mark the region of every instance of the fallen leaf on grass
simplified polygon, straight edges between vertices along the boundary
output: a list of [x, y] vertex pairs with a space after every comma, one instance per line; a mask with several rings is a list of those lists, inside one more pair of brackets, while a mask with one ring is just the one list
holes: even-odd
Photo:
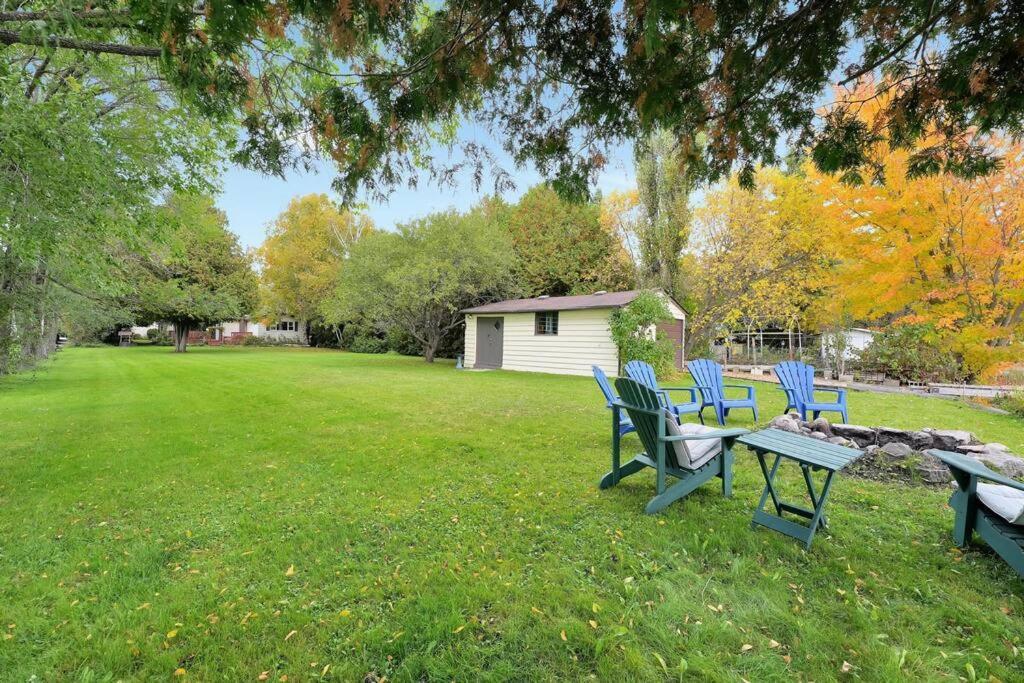
[[285, 636], [284, 641], [288, 641], [291, 637], [297, 634], [297, 630], [292, 630]]
[[174, 672], [174, 676], [178, 677], [186, 675], [187, 671], [183, 668], [177, 668]]
[[258, 676], [258, 680], [261, 681], [265, 681], [269, 679], [270, 672], [268, 671], [262, 671]]
[[166, 635], [167, 639], [173, 639], [177, 636], [178, 632], [175, 628], [174, 630], [169, 631]]
[[778, 648], [781, 644], [773, 639], [771, 639], [769, 643], [769, 647], [772, 648]]
[[589, 620], [588, 622], [590, 626], [594, 629], [598, 629], [598, 623], [594, 620]]
[[562, 640], [567, 642], [567, 636], [565, 630], [562, 630], [560, 634]]
[[296, 570], [294, 565], [290, 565], [288, 569], [286, 570], [285, 575], [286, 577], [290, 577], [295, 575], [296, 574]]
[[753, 649], [753, 645], [749, 644], [743, 644], [740, 649], [741, 652], [747, 652]]
[[844, 660], [840, 670], [844, 673], [848, 673], [853, 670], [853, 665], [848, 662]]

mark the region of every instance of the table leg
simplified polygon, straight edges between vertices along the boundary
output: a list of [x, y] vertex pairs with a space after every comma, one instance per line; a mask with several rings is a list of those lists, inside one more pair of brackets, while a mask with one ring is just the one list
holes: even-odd
[[[812, 504], [812, 508], [817, 512], [819, 505], [819, 499], [814, 487], [809, 465], [801, 462], [801, 467], [804, 479]], [[820, 522], [821, 528], [827, 527], [828, 522], [823, 512], [820, 516]]]
[[781, 515], [781, 505], [774, 487], [774, 480], [783, 456], [777, 455], [770, 471], [765, 460], [765, 452], [761, 451], [755, 451], [761, 469], [766, 482], [766, 484], [758, 505], [757, 511], [763, 511], [770, 494], [777, 515]]
[[821, 494], [814, 506], [815, 511], [810, 523], [810, 529], [806, 541], [806, 546], [809, 550], [814, 535], [820, 523], [824, 527], [823, 517], [823, 513], [826, 501], [832, 482], [835, 471], [829, 470], [824, 481]]

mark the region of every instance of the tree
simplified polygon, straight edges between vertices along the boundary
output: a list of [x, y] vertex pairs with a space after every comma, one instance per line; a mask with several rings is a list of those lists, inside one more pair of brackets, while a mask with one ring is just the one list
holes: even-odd
[[688, 346], [711, 342], [719, 335], [738, 326], [753, 330], [771, 324], [790, 328], [813, 315], [812, 305], [822, 298], [828, 283], [826, 275], [833, 259], [832, 247], [825, 237], [826, 227], [820, 200], [802, 174], [784, 173], [776, 169], [762, 169], [755, 176], [755, 190], [744, 189], [735, 174], [728, 182], [708, 193], [696, 216], [693, 247], [682, 268], [687, 277], [687, 290], [692, 293], [696, 309], [688, 319]]
[[[945, 345], [963, 358], [969, 374], [976, 374], [995, 363], [1018, 359], [1024, 311], [1024, 147], [997, 135], [973, 135], [968, 144], [990, 148], [1003, 159], [999, 169], [985, 177], [966, 180], [949, 173], [908, 178], [907, 171], [923, 153], [942, 142], [942, 133], [927, 133], [916, 150], [893, 149], [883, 137], [870, 148], [870, 163], [880, 170], [871, 184], [850, 184], [810, 169], [810, 178], [826, 219], [829, 240], [836, 244], [840, 259], [835, 272], [833, 305], [846, 307], [854, 317], [886, 324], [932, 324]], [[861, 103], [857, 115], [864, 126], [875, 131], [891, 106], [886, 97]], [[839, 102], [860, 102], [875, 89], [866, 83], [838, 96]], [[903, 95], [895, 91], [887, 97], [898, 98]]]
[[177, 195], [171, 198], [164, 208], [162, 217], [173, 231], [171, 240], [159, 258], [146, 264], [149, 276], [139, 283], [141, 316], [148, 321], [166, 321], [173, 324], [176, 352], [186, 351], [189, 330], [221, 321], [240, 318], [252, 312], [256, 305], [258, 283], [248, 255], [243, 252], [235, 235], [226, 229], [226, 219], [209, 197]]
[[[357, 241], [374, 230], [368, 217], [338, 207], [324, 194], [312, 194], [293, 199], [286, 210], [276, 218], [257, 254], [261, 264], [261, 306], [265, 314], [272, 316], [288, 314], [317, 325], [323, 322], [323, 307], [330, 298], [344, 263]], [[335, 327], [335, 335], [341, 331]]]
[[680, 300], [685, 300], [679, 276], [679, 258], [688, 241], [691, 217], [688, 198], [694, 187], [694, 183], [670, 133], [659, 129], [640, 141], [636, 148], [636, 169], [640, 215], [635, 224], [641, 274], [646, 285], [660, 288]]
[[385, 330], [394, 327], [402, 329], [418, 341], [427, 362], [433, 362], [438, 347], [445, 334], [464, 322], [461, 309], [518, 294], [518, 285], [515, 275], [515, 256], [507, 233], [478, 208], [464, 215], [452, 211], [434, 214], [400, 227], [397, 232], [373, 232], [356, 243], [339, 279], [327, 320], [335, 323], [362, 318], [372, 321]]
[[588, 293], [598, 290], [622, 290], [632, 286], [633, 278], [627, 255], [613, 233], [602, 225], [599, 205], [590, 203], [578, 204], [564, 200], [548, 185], [538, 185], [527, 192], [514, 206], [494, 209], [499, 222], [505, 226], [511, 236], [513, 247], [518, 258], [519, 275], [529, 296], [545, 294], [555, 296]]
[[109, 55], [83, 59], [58, 50], [15, 46], [0, 49], [0, 198], [0, 360], [0, 375], [46, 356], [54, 349], [57, 331], [73, 318], [77, 330], [92, 328], [81, 317], [90, 310], [110, 320], [128, 320], [133, 281], [126, 266], [153, 241], [161, 240], [159, 223], [155, 220], [153, 199], [175, 189], [203, 190], [216, 175], [221, 160], [223, 130], [196, 116], [196, 109], [176, 102], [149, 84], [155, 73], [149, 64], [128, 65]]
[[[788, 139], [801, 149], [813, 142], [815, 163], [828, 172], [864, 169], [873, 136], [851, 113], [838, 110], [821, 121], [815, 111], [822, 89], [839, 73], [846, 83], [881, 69], [904, 87], [889, 103], [883, 125], [890, 143], [909, 149], [931, 128], [941, 131], [942, 143], [928, 153], [921, 149], [907, 169], [917, 173], [944, 169], [968, 177], [994, 169], [991, 154], [961, 137], [964, 130], [1024, 132], [1024, 53], [1018, 48], [1024, 31], [1017, 0], [909, 0], [896, 6], [885, 0], [775, 1], [539, 2], [535, 0], [385, 1], [203, 3], [186, 0], [121, 0], [86, 6], [64, 0], [28, 0], [0, 13], [0, 44], [156, 63], [164, 80], [212, 117], [240, 121], [243, 133], [238, 160], [276, 174], [319, 153], [335, 158], [341, 172], [336, 185], [349, 200], [359, 185], [386, 190], [402, 180], [413, 163], [430, 166], [439, 178], [452, 177], [449, 168], [428, 152], [430, 139], [451, 142], [459, 120], [470, 115], [499, 135], [517, 163], [530, 161], [565, 194], [585, 196], [590, 178], [605, 165], [607, 144], [662, 128], [670, 130], [690, 168], [714, 180], [739, 167], [744, 187], [753, 183], [756, 165], [777, 163], [781, 141]], [[457, 165], [469, 165], [479, 178], [489, 150], [467, 141]], [[509, 182], [503, 173], [494, 174], [497, 186]]]

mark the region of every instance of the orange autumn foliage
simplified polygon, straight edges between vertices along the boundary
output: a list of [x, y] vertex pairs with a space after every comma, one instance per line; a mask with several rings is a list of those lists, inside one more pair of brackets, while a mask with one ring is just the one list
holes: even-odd
[[[1004, 157], [1002, 168], [990, 175], [968, 181], [945, 174], [913, 179], [905, 178], [908, 150], [892, 150], [884, 140], [877, 143], [872, 153], [884, 172], [884, 182], [848, 185], [807, 165], [807, 175], [820, 197], [838, 262], [832, 274], [832, 292], [826, 304], [836, 311], [844, 310], [857, 319], [884, 323], [932, 323], [947, 346], [962, 356], [967, 371], [977, 374], [996, 364], [1019, 358], [1024, 308], [1024, 145], [992, 135], [984, 141]], [[870, 127], [883, 112], [887, 94], [872, 99], [873, 86], [866, 84], [857, 89], [841, 92], [837, 98]]]

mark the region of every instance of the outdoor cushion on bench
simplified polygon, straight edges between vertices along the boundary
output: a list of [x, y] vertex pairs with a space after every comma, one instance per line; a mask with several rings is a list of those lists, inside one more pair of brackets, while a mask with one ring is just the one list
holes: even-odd
[[[694, 441], [674, 441], [672, 444], [677, 466], [692, 470], [697, 469], [722, 452], [722, 440], [710, 438], [706, 440]], [[666, 410], [666, 431], [669, 436], [675, 436], [709, 434], [719, 431], [711, 427], [700, 424], [690, 423], [679, 424], [673, 415]]]
[[996, 484], [989, 484], [978, 482], [977, 487], [977, 495], [979, 500], [988, 508], [1011, 524], [1024, 525], [1024, 491], [1017, 490], [1007, 486]]

